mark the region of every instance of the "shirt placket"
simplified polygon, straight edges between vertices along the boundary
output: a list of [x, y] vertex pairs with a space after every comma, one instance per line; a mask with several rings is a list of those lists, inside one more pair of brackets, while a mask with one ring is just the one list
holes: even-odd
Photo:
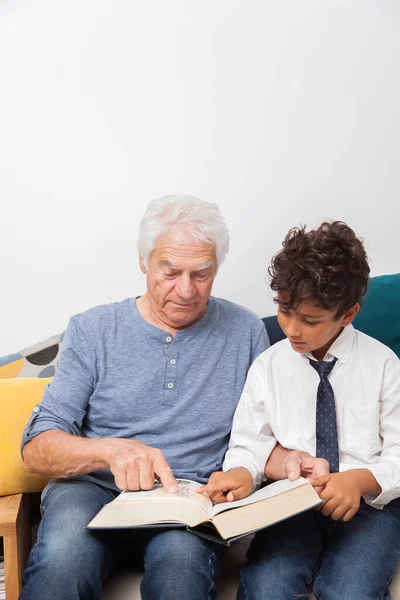
[[164, 385], [163, 404], [168, 405], [174, 404], [176, 400], [177, 378], [177, 364], [178, 344], [178, 340], [170, 335], [164, 335], [163, 343], [166, 360], [166, 366], [164, 374]]

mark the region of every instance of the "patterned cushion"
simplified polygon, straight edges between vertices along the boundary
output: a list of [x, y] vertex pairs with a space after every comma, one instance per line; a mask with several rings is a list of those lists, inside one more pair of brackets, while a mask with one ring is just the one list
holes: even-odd
[[17, 353], [0, 358], [0, 378], [29, 377], [35, 377], [44, 378], [53, 376], [55, 371], [55, 367], [58, 357], [61, 343], [64, 338], [64, 333], [54, 336], [35, 345], [27, 348]]

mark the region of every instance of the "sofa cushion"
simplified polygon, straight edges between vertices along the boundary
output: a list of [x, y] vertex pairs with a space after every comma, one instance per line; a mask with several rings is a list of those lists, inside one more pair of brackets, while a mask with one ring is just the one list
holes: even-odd
[[50, 378], [16, 378], [0, 379], [0, 412], [1, 416], [0, 443], [1, 466], [0, 473], [0, 496], [20, 493], [41, 491], [48, 481], [48, 477], [28, 473], [24, 468], [20, 452], [20, 445], [23, 431], [36, 404], [40, 402], [44, 389]]
[[53, 376], [55, 371], [55, 366], [59, 356], [60, 347], [64, 337], [64, 332], [54, 336], [27, 348], [17, 353], [11, 354], [0, 358], [0, 378], [27, 377], [37, 377], [44, 378]]
[[354, 321], [355, 328], [373, 337], [389, 347], [400, 357], [400, 273], [373, 277], [370, 280], [368, 291], [364, 299], [362, 307]]
[[283, 331], [278, 322], [277, 316], [272, 316], [266, 317], [262, 319], [266, 328], [270, 343], [272, 345], [279, 341], [283, 340], [286, 337]]

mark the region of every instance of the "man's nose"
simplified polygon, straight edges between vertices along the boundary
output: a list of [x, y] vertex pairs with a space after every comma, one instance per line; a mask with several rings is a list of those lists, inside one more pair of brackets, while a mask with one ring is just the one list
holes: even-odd
[[189, 276], [182, 275], [177, 283], [176, 291], [180, 297], [184, 299], [188, 299], [192, 298], [195, 294], [195, 287], [192, 280]]

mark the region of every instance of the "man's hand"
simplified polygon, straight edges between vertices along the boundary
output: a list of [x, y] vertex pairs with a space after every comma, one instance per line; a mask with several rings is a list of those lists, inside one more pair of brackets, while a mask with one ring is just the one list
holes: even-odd
[[253, 483], [251, 474], [245, 467], [239, 467], [227, 472], [215, 472], [211, 475], [207, 484], [195, 490], [202, 494], [207, 492], [209, 497], [212, 501], [217, 503], [226, 502], [231, 502], [246, 497], [251, 492]]
[[346, 522], [348, 521], [355, 515], [359, 508], [362, 495], [366, 493], [376, 495], [381, 492], [381, 488], [370, 471], [366, 469], [354, 469], [343, 472], [327, 474], [309, 481], [317, 490], [320, 496], [325, 502], [321, 510], [324, 515], [329, 516], [335, 520], [341, 519]]
[[287, 478], [292, 482], [302, 476], [306, 478], [310, 477], [315, 478], [323, 475], [329, 473], [329, 464], [324, 458], [317, 458], [304, 451], [298, 450], [288, 450], [277, 444], [270, 456], [265, 467], [265, 475], [270, 479], [277, 480]]
[[324, 458], [317, 458], [304, 451], [290, 451], [287, 456], [284, 462], [285, 471], [287, 476], [290, 481], [293, 481], [297, 479], [301, 476], [308, 479], [311, 478], [317, 478], [327, 474], [329, 474], [329, 464]]
[[122, 490], [148, 490], [153, 488], [155, 478], [161, 482], [167, 492], [174, 493], [178, 491], [177, 481], [173, 475], [172, 471], [161, 450], [149, 446], [143, 443], [136, 441], [121, 439], [111, 439], [108, 454], [108, 462], [116, 484]]

